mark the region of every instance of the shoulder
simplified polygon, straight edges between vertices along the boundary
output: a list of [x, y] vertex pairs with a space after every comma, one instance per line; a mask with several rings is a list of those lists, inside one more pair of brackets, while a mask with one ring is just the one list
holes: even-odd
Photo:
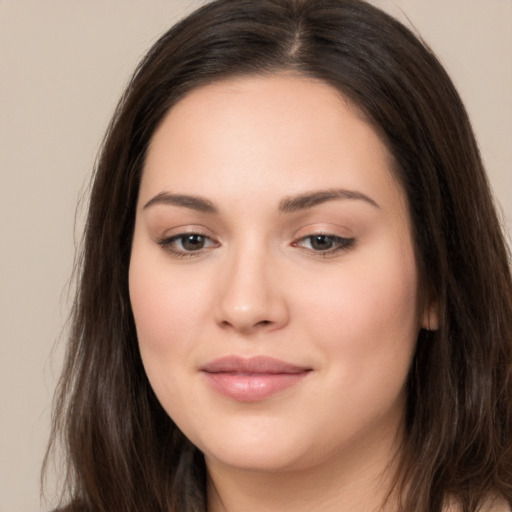
[[501, 499], [492, 499], [482, 508], [482, 512], [512, 512], [512, 508], [509, 503], [505, 500]]
[[[506, 500], [499, 498], [494, 497], [486, 501], [483, 506], [478, 509], [478, 512], [512, 512], [512, 507]], [[443, 512], [461, 512], [461, 507], [453, 501], [443, 508]]]
[[89, 507], [88, 509], [85, 505], [75, 502], [74, 502], [64, 506], [55, 509], [51, 512], [90, 512]]

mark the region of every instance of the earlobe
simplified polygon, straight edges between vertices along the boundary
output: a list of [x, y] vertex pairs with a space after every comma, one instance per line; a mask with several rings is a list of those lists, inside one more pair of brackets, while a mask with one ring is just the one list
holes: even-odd
[[422, 316], [421, 323], [421, 328], [422, 328], [428, 331], [437, 331], [439, 328], [439, 303], [435, 300], [431, 300], [428, 305], [425, 306]]

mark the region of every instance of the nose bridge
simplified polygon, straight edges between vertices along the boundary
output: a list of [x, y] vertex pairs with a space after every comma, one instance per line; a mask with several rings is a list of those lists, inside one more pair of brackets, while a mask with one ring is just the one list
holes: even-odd
[[222, 278], [218, 300], [217, 321], [222, 325], [247, 333], [264, 328], [269, 329], [275, 329], [281, 327], [287, 320], [288, 311], [281, 283], [276, 274], [276, 258], [266, 245], [253, 238], [247, 240], [228, 251]]

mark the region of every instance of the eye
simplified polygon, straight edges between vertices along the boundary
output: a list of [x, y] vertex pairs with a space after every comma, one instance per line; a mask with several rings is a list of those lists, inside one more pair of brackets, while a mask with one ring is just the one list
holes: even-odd
[[326, 254], [332, 254], [342, 250], [346, 250], [352, 247], [355, 243], [355, 239], [347, 238], [326, 234], [313, 234], [302, 238], [292, 244], [295, 246], [321, 255]]
[[168, 238], [164, 239], [159, 242], [161, 246], [173, 254], [179, 256], [191, 256], [195, 253], [199, 254], [205, 251], [218, 246], [218, 243], [214, 242], [210, 237], [199, 233], [181, 233]]

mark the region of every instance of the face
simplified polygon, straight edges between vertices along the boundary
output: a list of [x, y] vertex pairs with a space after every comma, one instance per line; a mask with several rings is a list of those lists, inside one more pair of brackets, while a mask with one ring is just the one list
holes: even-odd
[[197, 88], [170, 110], [152, 139], [142, 176], [129, 274], [130, 294], [143, 362], [150, 382], [163, 407], [189, 439], [205, 453], [207, 463], [257, 470], [285, 470], [309, 467], [331, 459], [348, 460], [351, 453], [368, 453], [397, 436], [403, 417], [406, 380], [419, 329], [427, 320], [420, 306], [419, 282], [405, 194], [391, 173], [391, 157], [375, 131], [337, 91], [323, 82], [285, 75], [237, 79]]

